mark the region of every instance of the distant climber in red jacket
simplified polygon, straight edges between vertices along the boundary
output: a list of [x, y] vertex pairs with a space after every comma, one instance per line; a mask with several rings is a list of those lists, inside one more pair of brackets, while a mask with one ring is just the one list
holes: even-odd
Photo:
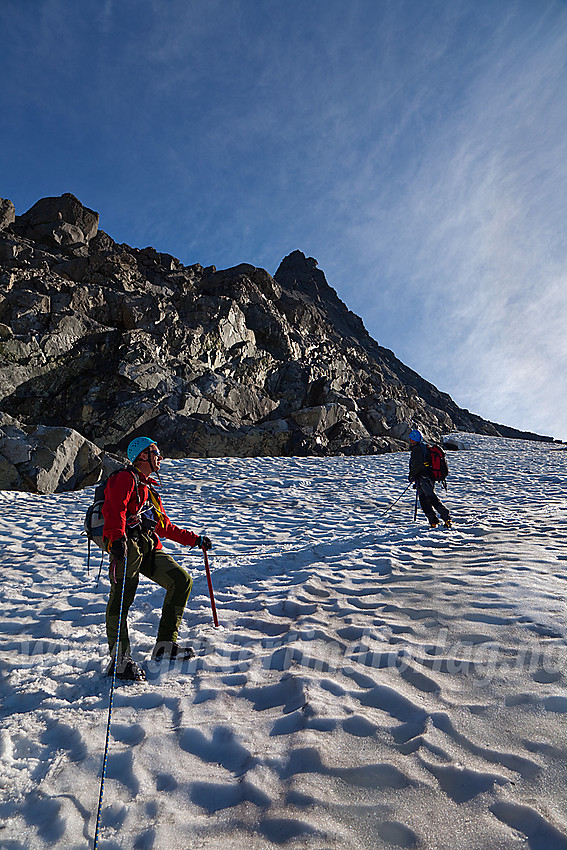
[[425, 443], [421, 434], [418, 430], [411, 430], [408, 436], [410, 446], [409, 481], [414, 483], [421, 507], [429, 521], [430, 528], [436, 528], [439, 524], [439, 519], [435, 511], [437, 510], [443, 521], [445, 528], [451, 528], [452, 524], [449, 510], [438, 498], [434, 490], [435, 482], [432, 476], [427, 444]]
[[[160, 538], [167, 538], [184, 545], [211, 549], [211, 540], [174, 525], [165, 514], [161, 500], [155, 489], [156, 481], [150, 477], [159, 471], [162, 458], [154, 441], [146, 437], [138, 437], [129, 444], [126, 454], [132, 465], [110, 477], [105, 489], [105, 499], [103, 507], [105, 543], [111, 558], [110, 569], [111, 589], [106, 611], [106, 630], [112, 660], [107, 673], [111, 676], [116, 662], [116, 677], [136, 680], [144, 678], [144, 671], [131, 659], [127, 620], [127, 615], [136, 593], [140, 572], [167, 590], [152, 659], [159, 661], [191, 658], [194, 653], [190, 647], [180, 647], [177, 643], [178, 632], [186, 603], [192, 589], [192, 579], [188, 572], [163, 550]], [[121, 626], [119, 630], [120, 601], [124, 582], [124, 591]], [[120, 641], [117, 647], [119, 631]]]

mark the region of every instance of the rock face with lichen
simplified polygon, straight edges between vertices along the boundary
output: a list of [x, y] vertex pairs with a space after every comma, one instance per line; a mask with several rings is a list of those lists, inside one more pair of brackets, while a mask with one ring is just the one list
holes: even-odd
[[[19, 430], [25, 461], [7, 461], [0, 441], [0, 487], [52, 492], [57, 473], [46, 484], [29, 470], [42, 438], [53, 451], [58, 438], [75, 460], [61, 461], [64, 488], [84, 486], [100, 475], [107, 453], [122, 452], [133, 436], [152, 435], [168, 456], [253, 456], [305, 454], [366, 454], [399, 450], [411, 427], [421, 427], [433, 439], [450, 429], [511, 436], [531, 436], [495, 425], [457, 407], [450, 397], [421, 378], [370, 337], [360, 319], [347, 309], [314, 261], [296, 250], [284, 259], [274, 276], [247, 263], [225, 270], [182, 265], [177, 259], [152, 248], [136, 249], [115, 242], [98, 228], [99, 216], [68, 193], [60, 197], [42, 199], [23, 215], [16, 215], [12, 202], [0, 199], [0, 409], [5, 415], [0, 427], [6, 445], [6, 427]], [[13, 452], [17, 441], [14, 430], [9, 442]]]

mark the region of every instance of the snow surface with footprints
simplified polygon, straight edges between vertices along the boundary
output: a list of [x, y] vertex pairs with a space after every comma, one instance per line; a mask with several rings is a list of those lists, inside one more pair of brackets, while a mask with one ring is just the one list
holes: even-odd
[[[211, 569], [221, 627], [214, 629], [201, 554], [166, 544], [192, 572], [195, 582], [180, 638], [195, 647], [196, 659], [163, 669], [150, 661], [164, 591], [143, 577], [129, 618], [134, 658], [148, 667], [146, 683], [117, 683], [99, 841], [100, 850], [218, 848], [313, 850], [384, 848], [567, 850], [567, 615], [565, 599], [567, 588], [567, 451], [557, 446], [455, 434], [463, 450], [449, 453], [451, 475], [444, 499], [452, 511], [454, 529], [430, 531], [421, 511], [413, 521], [413, 489], [385, 513], [407, 484], [408, 453], [372, 457], [177, 460], [164, 463], [162, 497], [172, 521], [212, 537]], [[86, 544], [78, 533], [93, 490], [49, 496], [0, 492], [2, 583], [0, 682], [0, 847], [4, 850], [92, 847], [109, 699], [104, 622], [108, 583], [105, 568], [97, 586], [97, 550], [86, 575]]]

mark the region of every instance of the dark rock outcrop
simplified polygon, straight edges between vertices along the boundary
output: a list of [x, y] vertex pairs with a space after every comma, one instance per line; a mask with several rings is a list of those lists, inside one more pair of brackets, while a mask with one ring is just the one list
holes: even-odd
[[4, 199], [0, 199], [0, 231], [14, 223], [15, 219], [15, 207], [11, 201]]
[[13, 228], [16, 233], [38, 243], [54, 247], [82, 245], [87, 243], [96, 235], [98, 228], [99, 214], [83, 206], [74, 195], [67, 193], [59, 197], [50, 197], [41, 199], [22, 215], [15, 218]]
[[[98, 227], [98, 214], [84, 207], [71, 193], [38, 201], [28, 212], [16, 217], [10, 201], [0, 201], [0, 409], [17, 421], [25, 433], [40, 438], [38, 427], [73, 429], [100, 450], [120, 452], [135, 435], [152, 434], [166, 453], [173, 456], [328, 454], [363, 454], [399, 450], [411, 427], [418, 426], [433, 438], [451, 429], [521, 437], [535, 437], [484, 421], [459, 406], [377, 343], [329, 285], [315, 260], [295, 251], [284, 259], [274, 275], [246, 263], [227, 270], [182, 265], [176, 258], [150, 248], [138, 249], [116, 243]], [[27, 473], [17, 466], [19, 485], [8, 468], [0, 486], [25, 486]]]

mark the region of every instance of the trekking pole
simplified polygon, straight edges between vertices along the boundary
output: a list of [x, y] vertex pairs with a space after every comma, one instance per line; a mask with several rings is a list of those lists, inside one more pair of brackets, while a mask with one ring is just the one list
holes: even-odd
[[116, 677], [116, 670], [120, 645], [122, 613], [127, 569], [127, 562], [125, 559], [124, 564], [124, 574], [121, 593], [119, 613], [119, 620], [117, 640], [114, 649], [114, 655], [113, 674], [111, 683], [105, 745], [103, 759], [100, 790], [93, 846], [93, 850], [97, 850], [98, 846], [98, 837], [102, 807], [103, 797], [108, 755], [110, 732], [113, 704], [113, 700]]
[[414, 521], [415, 523], [417, 519], [418, 501], [418, 490], [416, 485], [416, 496], [415, 500], [414, 517]]
[[385, 511], [382, 512], [377, 515], [379, 517], [384, 515], [398, 502], [411, 486], [412, 481], [408, 485], [398, 497], [387, 507]]
[[103, 553], [99, 567], [96, 583], [97, 588], [100, 578], [102, 570], [103, 563], [104, 557], [104, 553]]
[[208, 585], [214, 623], [215, 627], [219, 626], [217, 615], [215, 602], [212, 582], [210, 572], [208, 560], [207, 551], [203, 545], [202, 550], [204, 556], [204, 560]]

